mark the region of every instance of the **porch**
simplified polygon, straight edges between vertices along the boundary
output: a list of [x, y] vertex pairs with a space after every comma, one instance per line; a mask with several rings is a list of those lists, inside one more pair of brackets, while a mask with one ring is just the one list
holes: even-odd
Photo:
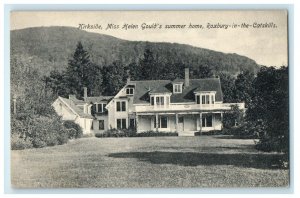
[[172, 132], [178, 132], [178, 136], [193, 136], [196, 131], [207, 132], [213, 130], [222, 130], [222, 112], [216, 112], [213, 113], [209, 112], [193, 112], [191, 113], [158, 113], [136, 114], [136, 128], [138, 133], [146, 131]]

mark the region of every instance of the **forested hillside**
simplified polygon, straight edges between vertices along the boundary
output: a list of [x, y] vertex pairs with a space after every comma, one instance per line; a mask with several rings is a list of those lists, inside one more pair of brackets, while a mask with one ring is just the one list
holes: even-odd
[[68, 27], [37, 27], [11, 31], [11, 56], [17, 55], [21, 57], [25, 57], [32, 63], [31, 66], [35, 67], [45, 74], [53, 70], [63, 71], [68, 65], [68, 61], [72, 56], [76, 45], [80, 40], [90, 55], [91, 62], [101, 66], [106, 66], [111, 65], [114, 61], [119, 61], [121, 65], [128, 65], [131, 63], [138, 63], [143, 56], [145, 50], [148, 49], [152, 51], [153, 55], [157, 60], [157, 64], [162, 64], [167, 62], [180, 63], [187, 65], [192, 68], [198, 67], [200, 65], [208, 66], [212, 71], [236, 74], [242, 71], [248, 71], [256, 73], [259, 68], [255, 61], [246, 57], [235, 54], [229, 54], [191, 46], [187, 45], [172, 43], [159, 43], [130, 41], [122, 40], [111, 36], [87, 32], [76, 28]]

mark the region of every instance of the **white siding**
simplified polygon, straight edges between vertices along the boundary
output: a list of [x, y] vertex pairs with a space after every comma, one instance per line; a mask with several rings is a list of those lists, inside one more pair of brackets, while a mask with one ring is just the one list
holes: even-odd
[[184, 131], [196, 131], [197, 129], [197, 124], [195, 115], [184, 115]]
[[[93, 120], [93, 132], [96, 133], [100, 133], [105, 131], [109, 129], [108, 126], [109, 126], [108, 123], [108, 116], [106, 115], [102, 115], [104, 116], [96, 116], [97, 120]], [[100, 130], [99, 127], [99, 120], [103, 120], [104, 122], [104, 130]]]
[[149, 116], [139, 116], [138, 121], [138, 132], [148, 131], [152, 130], [153, 126], [152, 127], [151, 117]]

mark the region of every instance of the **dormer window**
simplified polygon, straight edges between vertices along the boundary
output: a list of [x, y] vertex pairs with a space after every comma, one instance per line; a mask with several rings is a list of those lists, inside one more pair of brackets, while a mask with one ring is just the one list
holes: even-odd
[[151, 95], [150, 98], [150, 105], [153, 106], [160, 108], [161, 107], [168, 107], [170, 103], [170, 94], [163, 94], [159, 95]]
[[197, 104], [206, 105], [213, 105], [215, 102], [215, 92], [199, 92], [201, 93], [197, 92], [199, 93], [195, 93], [196, 98], [196, 102]]
[[182, 93], [182, 85], [184, 84], [181, 83], [179, 84], [173, 84], [173, 93]]
[[96, 113], [102, 113], [106, 111], [106, 108], [105, 110], [106, 104], [104, 103], [97, 103], [93, 105], [93, 107]]
[[101, 103], [99, 104], [98, 105], [97, 112], [104, 112], [105, 110], [106, 104], [102, 103]]
[[126, 88], [126, 95], [133, 95], [134, 93], [134, 88]]

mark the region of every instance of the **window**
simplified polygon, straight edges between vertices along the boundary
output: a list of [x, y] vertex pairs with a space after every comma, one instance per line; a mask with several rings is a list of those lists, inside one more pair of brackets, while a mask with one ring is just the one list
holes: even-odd
[[99, 120], [99, 130], [104, 130], [104, 120]]
[[102, 112], [106, 111], [105, 110], [106, 104], [102, 103], [98, 104], [97, 103], [96, 111], [101, 113]]
[[178, 119], [178, 123], [183, 123], [184, 120], [183, 117], [179, 117]]
[[162, 96], [158, 97], [156, 97], [156, 105], [164, 105], [164, 97]]
[[132, 88], [127, 88], [126, 90], [126, 94], [129, 95], [133, 95], [134, 93], [134, 89]]
[[174, 84], [173, 89], [174, 87], [174, 93], [182, 93], [182, 84]]
[[202, 104], [206, 104], [205, 99], [205, 95], [202, 95]]
[[160, 128], [168, 128], [168, 117], [164, 116], [160, 116], [159, 118], [158, 116], [158, 124], [156, 127], [157, 122], [156, 124], [156, 118], [154, 118], [154, 128], [157, 128], [155, 127]]
[[129, 119], [129, 128], [133, 129], [134, 127], [135, 129], [135, 119]]
[[156, 97], [151, 96], [150, 101], [151, 105], [154, 105], [154, 98]]
[[200, 96], [198, 94], [196, 97], [196, 103], [199, 104], [200, 104]]
[[93, 105], [92, 107], [94, 112], [97, 113], [102, 113], [106, 111], [105, 106], [106, 108], [106, 104], [105, 103], [101, 103], [97, 104], [98, 103], [94, 104]]
[[126, 119], [117, 119], [117, 129], [126, 129], [127, 128], [126, 123]]
[[163, 116], [160, 118], [160, 128], [168, 128], [168, 121], [167, 117]]
[[206, 104], [210, 104], [210, 99], [209, 101], [210, 97], [209, 95], [206, 95]]
[[103, 108], [102, 104], [97, 104], [97, 112], [103, 112]]
[[164, 95], [160, 95], [150, 96], [150, 104], [151, 106], [155, 106], [160, 108], [161, 107], [168, 107], [170, 104], [170, 95], [166, 95], [166, 94]]
[[[201, 104], [209, 104], [214, 104], [214, 95], [208, 94], [203, 95], [201, 94]], [[197, 97], [196, 101], [197, 99], [197, 104], [198, 104], [200, 104], [200, 101], [199, 102], [199, 103], [198, 103], [198, 95]], [[200, 96], [199, 98], [200, 99]]]
[[206, 115], [202, 117], [202, 127], [212, 127], [212, 115]]
[[121, 112], [122, 110], [122, 112], [126, 111], [126, 102], [124, 101], [118, 101], [117, 100], [116, 105], [117, 112]]

